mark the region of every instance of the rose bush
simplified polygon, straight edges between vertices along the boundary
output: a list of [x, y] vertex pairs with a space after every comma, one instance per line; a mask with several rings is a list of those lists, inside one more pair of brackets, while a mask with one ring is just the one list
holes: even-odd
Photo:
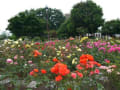
[[[97, 88], [102, 89], [105, 87], [104, 83], [108, 81], [111, 82], [115, 82], [113, 81], [119, 82], [119, 79], [112, 79], [111, 76], [114, 76], [114, 78], [119, 78], [120, 74], [120, 66], [119, 68], [120, 63], [120, 59], [119, 55], [120, 51], [120, 45], [117, 43], [112, 43], [115, 41], [110, 42], [112, 41], [98, 40], [94, 40], [90, 39], [87, 37], [82, 38], [81, 40], [75, 39], [71, 37], [71, 38], [64, 40], [57, 40], [46, 42], [36, 42], [31, 40], [21, 39], [21, 38], [16, 41], [8, 40], [6, 40], [1, 44], [0, 49], [0, 65], [0, 76], [1, 74], [0, 80], [4, 80], [7, 78], [11, 79], [10, 80], [10, 84], [14, 85], [16, 88], [20, 88], [20, 83], [19, 85], [17, 84], [18, 80], [22, 80], [24, 81], [24, 85], [27, 89], [29, 84], [29, 83], [33, 81], [36, 81], [36, 87], [43, 86], [54, 89], [53, 88], [57, 90], [61, 88], [69, 89], [74, 90], [75, 88], [88, 89], [96, 90]], [[103, 77], [108, 77], [105, 81], [100, 78], [105, 78]], [[120, 85], [118, 84], [114, 84], [118, 86]]]

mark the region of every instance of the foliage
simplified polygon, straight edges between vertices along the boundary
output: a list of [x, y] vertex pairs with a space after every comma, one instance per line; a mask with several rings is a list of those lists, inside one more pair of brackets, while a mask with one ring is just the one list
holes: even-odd
[[47, 8], [40, 8], [36, 10], [33, 9], [28, 11], [29, 10], [27, 10], [23, 12], [21, 12], [17, 15], [13, 17], [8, 20], [9, 24], [7, 28], [7, 30], [10, 30], [11, 32], [12, 33], [18, 37], [23, 36], [29, 36], [33, 37], [36, 36], [40, 36], [40, 37], [44, 36], [44, 31], [46, 30], [46, 26], [48, 23], [48, 28], [51, 29], [58, 29], [62, 22], [63, 23], [65, 19], [65, 18], [61, 11], [57, 9]]
[[119, 28], [120, 24], [120, 20], [118, 19], [114, 20], [113, 20], [105, 22], [105, 24], [104, 24], [101, 32], [103, 32], [101, 33], [105, 35], [109, 35], [113, 36], [115, 34], [119, 34], [120, 32], [120, 26]]
[[87, 33], [95, 33], [97, 31], [98, 27], [102, 25], [104, 20], [102, 18], [103, 15], [102, 10], [100, 6], [96, 5], [96, 3], [92, 2], [94, 1], [89, 0], [85, 2], [81, 2], [75, 5], [72, 10], [71, 13], [71, 17], [73, 22], [75, 26], [75, 28], [80, 28], [80, 27], [84, 28], [88, 30]]
[[6, 39], [8, 36], [5, 32], [2, 32], [1, 36], [0, 34], [0, 40]]
[[23, 36], [28, 36], [32, 37], [37, 36], [42, 36], [43, 35], [43, 31], [45, 27], [45, 25], [46, 25], [44, 20], [43, 19], [39, 19], [33, 14], [30, 13], [32, 12], [24, 11], [26, 12], [22, 12], [8, 20], [9, 24], [7, 28], [7, 29], [11, 31], [11, 33], [12, 33], [16, 36], [18, 37]]
[[55, 9], [46, 7], [44, 8], [40, 8], [35, 11], [37, 17], [40, 18], [44, 19], [45, 21], [48, 20], [49, 25], [49, 29], [55, 29], [55, 30], [59, 28], [60, 25], [64, 22], [65, 18], [65, 17], [62, 12], [58, 9]]
[[68, 19], [63, 23], [61, 25], [57, 32], [57, 33], [60, 38], [67, 37], [67, 38], [71, 36], [76, 36], [77, 34], [76, 29], [75, 31], [74, 25], [71, 20], [71, 18]]

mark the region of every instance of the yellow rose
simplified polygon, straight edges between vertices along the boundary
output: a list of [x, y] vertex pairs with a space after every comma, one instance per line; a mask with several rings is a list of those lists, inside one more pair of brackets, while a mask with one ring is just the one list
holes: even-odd
[[67, 58], [71, 58], [71, 55], [68, 55]]
[[15, 46], [16, 45], [11, 45], [11, 48], [14, 48]]
[[78, 51], [82, 51], [79, 47], [77, 50]]
[[83, 42], [84, 40], [88, 39], [88, 37], [84, 37], [82, 38], [81, 38], [80, 42]]
[[72, 60], [72, 64], [77, 64], [77, 58], [75, 58]]
[[28, 43], [27, 45], [26, 43], [25, 48], [30, 48], [31, 47]]

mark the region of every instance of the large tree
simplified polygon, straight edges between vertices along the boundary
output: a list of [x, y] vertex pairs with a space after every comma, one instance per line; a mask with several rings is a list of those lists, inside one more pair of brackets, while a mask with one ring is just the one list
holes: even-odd
[[113, 36], [115, 34], [120, 34], [120, 20], [118, 19], [114, 20], [113, 20], [105, 22], [105, 24], [104, 24], [101, 32], [103, 33], [101, 34]]
[[63, 23], [65, 19], [65, 18], [63, 14], [60, 10], [56, 9], [48, 8], [40, 8], [35, 10], [34, 9], [27, 11], [29, 10], [27, 10], [23, 12], [21, 12], [17, 15], [13, 17], [8, 20], [9, 24], [7, 28], [7, 30], [10, 30], [11, 32], [12, 33], [18, 37], [23, 36], [32, 36], [32, 37], [36, 36], [40, 36], [44, 35], [43, 33], [47, 31], [45, 31], [47, 28], [46, 27], [48, 23], [48, 27], [49, 31], [50, 29], [54, 29], [54, 30], [58, 29], [62, 22]]
[[42, 36], [43, 34], [43, 30], [45, 29], [45, 25], [46, 25], [44, 20], [36, 17], [36, 15], [30, 11], [31, 12], [28, 11], [24, 11], [26, 12], [22, 12], [8, 20], [9, 24], [7, 28], [7, 30], [10, 30], [11, 32], [12, 33], [18, 37], [23, 36], [32, 36], [30, 37], [38, 36]]
[[64, 22], [65, 18], [65, 17], [61, 11], [57, 9], [54, 9], [46, 7], [44, 8], [40, 8], [36, 10], [36, 13], [37, 17], [43, 18], [46, 22], [48, 20], [49, 25], [49, 29], [58, 29], [60, 25]]
[[57, 32], [57, 33], [60, 38], [73, 36], [73, 37], [77, 35], [76, 31], [75, 30], [74, 25], [71, 20], [71, 18], [68, 19], [63, 23], [61, 25]]
[[104, 21], [102, 18], [103, 15], [102, 8], [92, 1], [90, 0], [85, 1], [87, 2], [81, 2], [75, 5], [71, 11], [71, 17], [73, 22], [75, 26], [75, 28], [82, 28], [80, 27], [85, 28], [85, 31], [87, 28], [88, 33], [95, 33], [97, 31], [98, 27], [102, 25]]

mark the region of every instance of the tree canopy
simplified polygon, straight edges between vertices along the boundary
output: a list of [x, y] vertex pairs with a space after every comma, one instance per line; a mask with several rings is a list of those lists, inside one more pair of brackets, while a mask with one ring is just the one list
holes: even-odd
[[45, 25], [46, 25], [44, 20], [39, 18], [39, 19], [33, 14], [30, 13], [32, 12], [24, 11], [26, 12], [22, 12], [8, 20], [9, 24], [7, 28], [7, 29], [11, 31], [11, 33], [12, 33], [18, 37], [23, 36], [28, 36], [32, 37], [35, 36], [39, 36], [43, 35], [43, 30], [45, 29]]
[[85, 2], [81, 2], [75, 5], [74, 6], [72, 10], [71, 11], [71, 17], [73, 22], [75, 26], [75, 28], [82, 28], [80, 27], [87, 29], [88, 31], [88, 33], [95, 33], [97, 31], [98, 27], [102, 25], [104, 21], [102, 18], [103, 15], [102, 8], [92, 1], [90, 0], [89, 0]]
[[62, 22], [63, 23], [65, 19], [65, 17], [61, 11], [57, 9], [54, 9], [46, 7], [44, 8], [40, 8], [36, 10], [36, 13], [37, 17], [43, 18], [46, 22], [47, 18], [49, 23], [49, 28], [52, 29], [58, 29]]
[[49, 30], [52, 29], [56, 29], [54, 30], [58, 29], [61, 24], [62, 23], [63, 23], [65, 18], [61, 11], [57, 9], [47, 8], [41, 8], [34, 10], [35, 9], [29, 10], [27, 10], [23, 12], [21, 12], [15, 16], [11, 18], [8, 20], [9, 24], [7, 28], [7, 30], [10, 30], [11, 32], [12, 33], [18, 37], [23, 36], [32, 36], [30, 37], [39, 36], [43, 36], [46, 29], [47, 29], [46, 26], [48, 22], [48, 26]]
[[75, 30], [74, 25], [71, 21], [71, 18], [67, 19], [64, 23], [63, 22], [57, 32], [59, 37], [61, 38], [66, 37], [75, 36], [76, 34]]
[[112, 36], [114, 34], [120, 34], [120, 20], [118, 19], [114, 20], [113, 20], [105, 22], [105, 24], [104, 24], [101, 32], [103, 33], [101, 34], [107, 35], [111, 35]]

